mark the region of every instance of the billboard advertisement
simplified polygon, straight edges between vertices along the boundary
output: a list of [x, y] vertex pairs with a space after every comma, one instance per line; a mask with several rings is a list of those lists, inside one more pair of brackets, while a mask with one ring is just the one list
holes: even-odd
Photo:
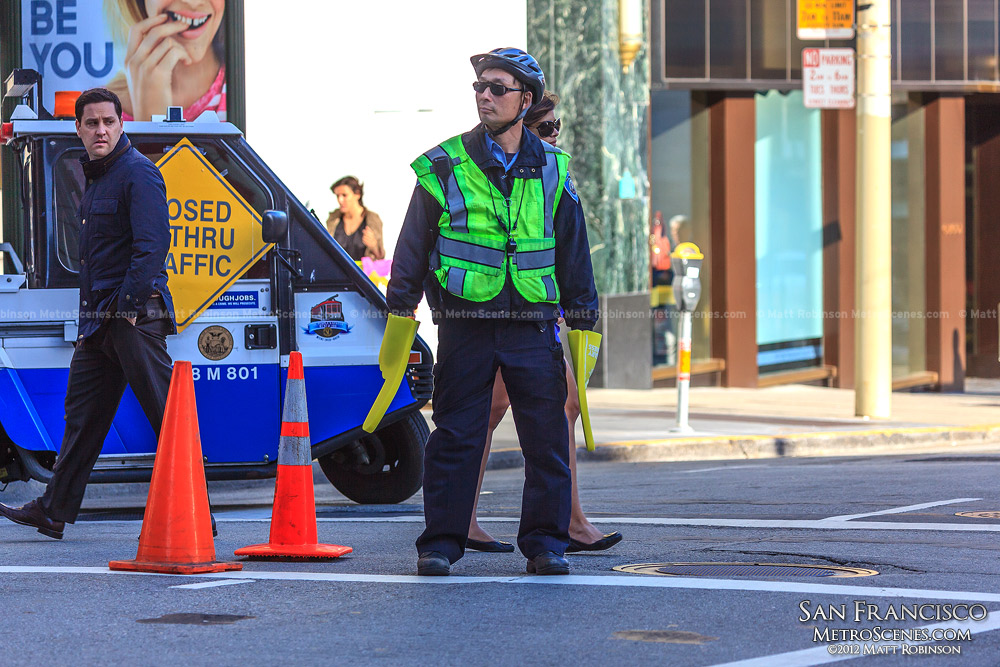
[[21, 0], [21, 61], [23, 67], [37, 70], [43, 77], [43, 106], [52, 112], [55, 92], [67, 90], [81, 91], [101, 85], [112, 90], [122, 99], [124, 120], [150, 120], [152, 115], [165, 114], [168, 106], [182, 106], [185, 120], [193, 120], [204, 111], [213, 110], [226, 121], [226, 41], [224, 16], [228, 0]]

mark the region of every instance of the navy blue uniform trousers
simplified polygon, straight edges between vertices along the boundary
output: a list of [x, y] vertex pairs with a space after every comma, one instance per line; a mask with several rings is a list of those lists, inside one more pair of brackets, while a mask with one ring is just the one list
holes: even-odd
[[517, 541], [519, 549], [529, 559], [549, 550], [561, 555], [567, 547], [571, 502], [571, 479], [569, 465], [568, 429], [564, 409], [567, 393], [562, 345], [556, 339], [555, 321], [539, 322], [483, 318], [442, 319], [438, 331], [438, 360], [434, 367], [433, 420], [436, 427], [426, 444], [423, 489], [426, 528], [416, 542], [418, 552], [439, 551], [455, 563], [464, 553], [488, 427], [493, 384], [499, 367], [510, 398], [511, 407], [525, 462], [525, 482], [523, 490], [521, 518]]

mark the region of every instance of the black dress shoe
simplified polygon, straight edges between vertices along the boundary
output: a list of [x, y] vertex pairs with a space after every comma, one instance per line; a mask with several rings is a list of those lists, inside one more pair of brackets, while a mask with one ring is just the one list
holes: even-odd
[[417, 574], [421, 576], [446, 576], [450, 574], [450, 562], [448, 558], [440, 552], [434, 551], [420, 553], [417, 565]]
[[621, 541], [624, 538], [620, 532], [616, 531], [609, 534], [605, 534], [602, 538], [593, 543], [587, 544], [570, 538], [569, 544], [565, 553], [570, 553], [588, 551], [599, 551], [608, 549]]
[[496, 540], [490, 541], [482, 541], [468, 538], [466, 544], [466, 549], [470, 549], [482, 552], [495, 553], [512, 553], [514, 550], [514, 545], [508, 542]]
[[547, 551], [540, 554], [527, 562], [526, 572], [530, 574], [547, 575], [568, 575], [570, 570], [568, 561], [563, 557], [551, 551]]
[[0, 504], [0, 515], [1, 515], [18, 524], [35, 527], [40, 534], [56, 539], [63, 539], [64, 522], [51, 520], [44, 512], [37, 498], [20, 507], [16, 508]]

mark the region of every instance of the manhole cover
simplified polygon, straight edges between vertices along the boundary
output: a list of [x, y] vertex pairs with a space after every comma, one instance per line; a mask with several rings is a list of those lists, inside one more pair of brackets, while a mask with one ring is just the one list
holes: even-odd
[[970, 518], [993, 519], [1000, 519], [1000, 511], [980, 511], [976, 512], [957, 512], [954, 516], [958, 516]]
[[253, 616], [219, 614], [185, 613], [176, 613], [174, 614], [167, 614], [157, 618], [143, 619], [138, 619], [137, 623], [154, 624], [180, 624], [203, 625], [231, 624], [241, 620], [252, 619]]
[[768, 563], [703, 563], [653, 563], [615, 566], [614, 570], [628, 573], [679, 576], [780, 578], [789, 577], [857, 577], [878, 575], [877, 571], [868, 569], [838, 566]]
[[662, 631], [634, 630], [614, 632], [611, 636], [616, 639], [647, 642], [686, 644], [700, 645], [710, 641], [716, 641], [718, 637], [701, 635], [697, 633], [688, 631]]

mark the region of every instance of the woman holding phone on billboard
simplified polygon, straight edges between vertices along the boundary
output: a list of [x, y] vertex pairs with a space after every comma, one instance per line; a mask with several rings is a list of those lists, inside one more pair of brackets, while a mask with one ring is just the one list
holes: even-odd
[[155, 114], [165, 114], [168, 106], [182, 106], [185, 120], [193, 120], [205, 110], [214, 110], [225, 120], [226, 102], [225, 79], [225, 40], [223, 26], [225, 0], [105, 0], [105, 8], [111, 31], [118, 46], [125, 48], [124, 69], [109, 82], [107, 87], [120, 96], [123, 107], [123, 119], [147, 121]]

